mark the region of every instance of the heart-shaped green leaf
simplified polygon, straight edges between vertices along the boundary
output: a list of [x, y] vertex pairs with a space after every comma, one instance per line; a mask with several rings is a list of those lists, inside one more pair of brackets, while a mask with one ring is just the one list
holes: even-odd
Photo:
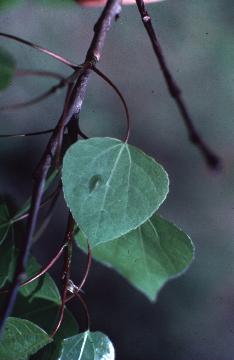
[[14, 72], [15, 66], [15, 62], [12, 56], [2, 48], [0, 48], [0, 91], [4, 89], [9, 85]]
[[7, 319], [4, 332], [0, 342], [0, 359], [5, 360], [27, 360], [29, 356], [33, 354], [43, 347], [50, 343], [52, 340], [45, 331], [30, 321], [13, 317]]
[[70, 147], [65, 155], [64, 159], [62, 177], [65, 199], [77, 223], [89, 240], [92, 247], [96, 246], [97, 244], [115, 239], [123, 235], [136, 228], [146, 221], [159, 207], [165, 199], [168, 192], [168, 176], [164, 169], [153, 159], [145, 154], [140, 150], [116, 139], [108, 138], [91, 138], [93, 139], [79, 141]]
[[[166, 281], [180, 274], [187, 268], [193, 259], [194, 249], [193, 245], [189, 237], [182, 231], [175, 226], [154, 213], [153, 217], [137, 229], [121, 237], [106, 244], [101, 244], [93, 249], [92, 254], [95, 259], [107, 265], [111, 266], [129, 281], [134, 286], [141, 291], [153, 302], [157, 294]], [[86, 248], [86, 242], [84, 237], [80, 231], [76, 237], [77, 245], [82, 247], [84, 251]]]
[[86, 332], [79, 334], [69, 338], [63, 340], [61, 353], [59, 359], [60, 360], [105, 360], [103, 359], [114, 360], [115, 358], [115, 353], [113, 345], [107, 336], [100, 332], [94, 332], [86, 331]]

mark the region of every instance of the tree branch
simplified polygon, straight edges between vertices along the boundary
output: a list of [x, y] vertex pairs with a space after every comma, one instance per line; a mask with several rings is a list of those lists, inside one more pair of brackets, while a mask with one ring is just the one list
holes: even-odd
[[157, 58], [171, 97], [174, 99], [187, 129], [189, 138], [192, 143], [198, 147], [204, 158], [207, 164], [211, 168], [215, 169], [220, 168], [221, 162], [218, 156], [212, 152], [206, 144], [202, 139], [198, 133], [194, 125], [191, 117], [183, 99], [181, 90], [180, 89], [172, 75], [167, 65], [166, 61], [156, 34], [151, 21], [151, 18], [145, 7], [144, 0], [136, 0], [136, 2], [142, 21], [150, 39], [154, 52]]
[[41, 160], [37, 169], [33, 189], [31, 205], [27, 227], [27, 234], [22, 243], [13, 280], [9, 293], [0, 315], [0, 331], [2, 330], [6, 320], [12, 311], [16, 299], [18, 288], [21, 282], [25, 280], [25, 272], [32, 242], [32, 239], [38, 219], [39, 210], [42, 199], [44, 187], [47, 175], [57, 150], [58, 145], [65, 128], [73, 116], [79, 116], [85, 95], [89, 79], [93, 68], [100, 59], [102, 52], [106, 36], [113, 21], [120, 12], [121, 8], [121, 0], [108, 0], [108, 1], [94, 29], [94, 34], [93, 39], [87, 53], [83, 68], [78, 70], [77, 74], [78, 78], [71, 92], [67, 97], [62, 115], [49, 141], [45, 152]]

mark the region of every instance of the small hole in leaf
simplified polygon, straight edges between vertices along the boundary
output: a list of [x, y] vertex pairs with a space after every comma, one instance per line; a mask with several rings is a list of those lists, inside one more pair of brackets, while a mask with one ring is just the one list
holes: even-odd
[[99, 188], [103, 181], [101, 176], [99, 175], [95, 175], [90, 179], [89, 184], [89, 191], [90, 193], [97, 190]]

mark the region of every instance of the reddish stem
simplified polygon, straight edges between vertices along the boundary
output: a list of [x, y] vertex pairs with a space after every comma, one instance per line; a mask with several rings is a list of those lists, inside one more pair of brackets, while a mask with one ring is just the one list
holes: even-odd
[[71, 214], [69, 213], [67, 228], [65, 238], [64, 244], [67, 244], [66, 251], [66, 255], [64, 264], [63, 277], [63, 286], [62, 301], [59, 313], [58, 320], [53, 330], [52, 329], [51, 337], [54, 337], [57, 332], [59, 329], [63, 320], [64, 314], [67, 295], [67, 289], [69, 284], [70, 276], [70, 271], [72, 255], [72, 247], [73, 239], [74, 227], [75, 223], [73, 218]]
[[[45, 274], [55, 263], [60, 257], [62, 254], [64, 250], [67, 245], [68, 244], [64, 244], [59, 250], [58, 252], [48, 264], [42, 269], [37, 273], [28, 279], [23, 282], [18, 286], [23, 287], [31, 283]], [[0, 291], [0, 295], [2, 293], [7, 293], [10, 291], [7, 289], [5, 289]]]
[[92, 260], [92, 254], [91, 249], [88, 243], [88, 257], [87, 262], [86, 269], [85, 273], [81, 282], [78, 286], [77, 288], [77, 292], [79, 292], [83, 287], [86, 281], [90, 271]]
[[22, 283], [21, 283], [20, 287], [21, 287], [25, 286], [31, 283], [42, 276], [43, 275], [52, 267], [61, 256], [63, 252], [67, 245], [68, 244], [64, 244], [59, 250], [58, 252], [50, 262], [39, 272], [28, 279]]
[[91, 323], [90, 316], [87, 305], [83, 298], [82, 297], [79, 291], [76, 290], [75, 292], [68, 297], [67, 296], [66, 303], [73, 299], [75, 298], [73, 297], [77, 297], [80, 301], [84, 309], [86, 314], [87, 324], [87, 328], [89, 331]]
[[96, 74], [98, 75], [112, 87], [119, 97], [124, 107], [125, 112], [126, 116], [127, 124], [127, 131], [125, 141], [127, 143], [129, 139], [130, 133], [130, 117], [128, 107], [126, 102], [122, 94], [115, 84], [109, 79], [106, 75], [96, 68], [93, 68], [94, 72], [98, 73]]

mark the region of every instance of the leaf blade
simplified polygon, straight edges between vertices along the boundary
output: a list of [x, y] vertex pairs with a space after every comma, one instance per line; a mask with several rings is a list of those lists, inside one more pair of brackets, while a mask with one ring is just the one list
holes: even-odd
[[6, 360], [27, 360], [28, 356], [33, 354], [43, 347], [50, 343], [52, 340], [45, 331], [33, 323], [27, 320], [11, 317], [7, 319], [5, 329], [2, 338], [0, 342], [0, 358]]
[[109, 339], [106, 335], [100, 332], [94, 332], [86, 331], [86, 332], [79, 334], [69, 338], [63, 340], [61, 353], [58, 360], [100, 360], [104, 359], [113, 360], [115, 359], [115, 353], [113, 345]]
[[79, 141], [70, 147], [65, 155], [62, 174], [63, 188], [65, 199], [78, 225], [89, 239], [91, 246], [93, 247], [102, 242], [107, 242], [127, 233], [136, 228], [147, 220], [158, 208], [165, 199], [168, 192], [168, 186], [169, 182], [167, 174], [161, 165], [138, 149], [132, 146], [115, 139], [109, 138], [91, 138], [93, 139]]
[[[100, 244], [92, 250], [92, 254], [94, 258], [104, 264], [112, 267], [128, 280], [131, 284], [143, 293], [150, 301], [154, 301], [158, 293], [164, 284], [170, 279], [179, 275], [187, 269], [194, 257], [194, 247], [190, 238], [181, 230], [158, 215], [154, 214], [146, 223], [124, 236], [105, 244]], [[83, 233], [78, 233], [76, 240], [77, 244], [86, 252], [86, 241]]]

